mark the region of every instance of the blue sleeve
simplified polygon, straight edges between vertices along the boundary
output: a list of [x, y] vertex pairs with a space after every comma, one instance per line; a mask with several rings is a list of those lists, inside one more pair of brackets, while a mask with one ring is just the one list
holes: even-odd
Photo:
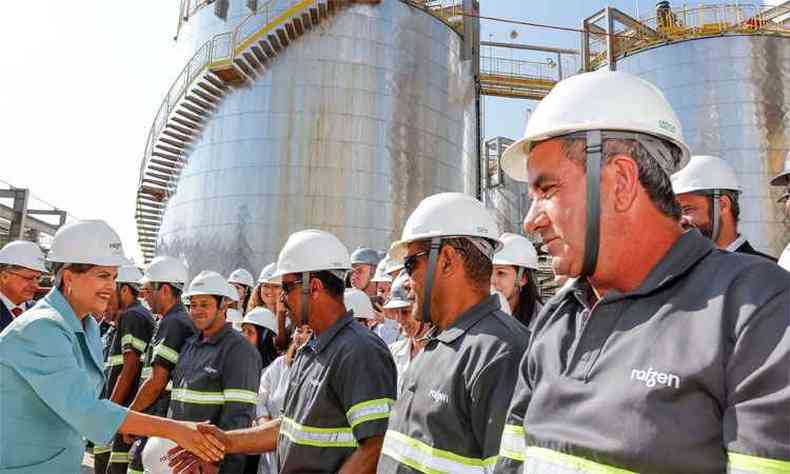
[[75, 357], [73, 336], [56, 321], [46, 318], [42, 318], [31, 322], [14, 337], [4, 339], [2, 353], [6, 364], [28, 383], [38, 397], [64, 421], [85, 437], [97, 444], [108, 444], [116, 433], [127, 416], [127, 409], [109, 401], [99, 399], [96, 384], [92, 382], [86, 370], [80, 367]]

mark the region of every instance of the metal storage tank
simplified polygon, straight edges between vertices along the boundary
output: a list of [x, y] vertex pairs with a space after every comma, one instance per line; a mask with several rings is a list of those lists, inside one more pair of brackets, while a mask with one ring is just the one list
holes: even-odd
[[771, 21], [771, 12], [748, 6], [709, 6], [673, 9], [670, 17], [662, 15], [661, 8], [668, 8], [667, 2], [659, 2], [658, 23], [655, 18], [643, 23], [661, 32], [667, 32], [666, 40], [646, 49], [638, 49], [616, 57], [616, 69], [639, 75], [660, 88], [674, 108], [683, 126], [685, 136], [693, 154], [721, 156], [734, 166], [744, 191], [740, 198], [740, 231], [759, 250], [778, 256], [790, 240], [790, 224], [776, 203], [780, 191], [769, 186], [770, 178], [781, 170], [784, 157], [790, 148], [790, 27]]
[[[148, 259], [155, 253], [183, 257], [193, 270], [212, 269], [224, 272], [240, 266], [256, 270], [274, 259], [290, 233], [305, 228], [320, 228], [334, 233], [351, 249], [361, 245], [384, 248], [397, 237], [408, 213], [428, 194], [445, 191], [476, 192], [477, 182], [475, 93], [471, 65], [462, 59], [463, 38], [448, 25], [435, 16], [398, 0], [386, 0], [374, 5], [335, 2], [335, 12], [297, 38], [282, 38], [281, 50], [248, 83], [227, 89], [193, 141], [185, 145], [175, 177], [165, 188], [164, 197], [141, 227], [140, 197], [138, 193], [138, 225], [158, 242], [142, 247]], [[210, 5], [195, 9], [180, 27], [179, 40], [195, 50], [222, 30], [232, 30], [258, 6], [248, 0], [228, 0], [224, 6]], [[272, 1], [280, 12], [307, 3], [326, 6], [327, 2]], [[216, 8], [225, 8], [226, 21], [218, 18]]]

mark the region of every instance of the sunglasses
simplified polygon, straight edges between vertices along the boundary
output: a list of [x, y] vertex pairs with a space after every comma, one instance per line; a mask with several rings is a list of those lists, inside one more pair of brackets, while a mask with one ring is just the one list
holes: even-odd
[[422, 251], [404, 258], [404, 270], [406, 271], [407, 275], [412, 276], [417, 263], [417, 259], [422, 256], [428, 255], [429, 251]]
[[288, 282], [283, 282], [281, 287], [284, 295], [287, 295], [294, 289], [299, 285], [302, 284], [302, 280], [294, 280], [296, 281]]

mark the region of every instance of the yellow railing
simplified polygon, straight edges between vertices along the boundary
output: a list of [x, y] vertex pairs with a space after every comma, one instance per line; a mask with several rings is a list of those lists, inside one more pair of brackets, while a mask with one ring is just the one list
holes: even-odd
[[407, 3], [425, 10], [444, 21], [456, 30], [462, 33], [463, 29], [463, 5], [462, 0], [405, 0]]
[[[654, 31], [656, 35], [647, 31], [624, 28], [615, 32], [615, 56], [621, 56], [662, 43], [725, 34], [753, 34], [762, 32], [776, 34], [790, 35], [790, 27], [764, 18], [765, 7], [748, 4], [725, 4], [723, 5], [705, 5], [690, 7], [686, 6], [658, 12], [655, 16], [640, 20], [642, 24]], [[597, 68], [606, 62], [606, 36], [598, 34], [590, 33], [590, 54], [592, 67]]]
[[[271, 0], [245, 17], [234, 30], [216, 35], [206, 42], [198, 49], [179, 74], [171, 86], [157, 112], [148, 136], [142, 164], [140, 168], [140, 182], [142, 182], [147, 164], [152, 155], [157, 138], [167, 124], [167, 119], [189, 90], [190, 86], [209, 68], [218, 67], [231, 64], [235, 58], [266, 34], [280, 25], [296, 14], [316, 4], [317, 0]], [[197, 4], [205, 5], [205, 1], [196, 0]]]
[[517, 79], [526, 79], [548, 81], [559, 81], [559, 74], [555, 63], [531, 61], [484, 56], [480, 58], [480, 71], [481, 75], [487, 75]]

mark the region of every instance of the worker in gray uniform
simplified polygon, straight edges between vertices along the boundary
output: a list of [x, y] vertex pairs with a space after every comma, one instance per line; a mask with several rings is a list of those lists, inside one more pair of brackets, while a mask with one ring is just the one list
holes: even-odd
[[[782, 208], [787, 219], [790, 220], [790, 152], [789, 150], [785, 158], [783, 170], [771, 179], [770, 185], [782, 188], [783, 192], [778, 201]], [[781, 267], [790, 272], [790, 242], [788, 242], [779, 259], [778, 263]]]
[[[116, 280], [116, 299], [119, 313], [105, 366], [105, 374], [106, 380], [104, 393], [112, 402], [127, 407], [137, 393], [142, 366], [142, 357], [147, 348], [153, 333], [155, 322], [150, 312], [144, 308], [138, 299], [139, 289], [139, 281], [143, 276], [134, 264], [120, 266]], [[116, 434], [111, 445], [111, 450], [104, 455], [95, 455], [94, 466], [96, 474], [125, 474], [127, 470], [130, 445], [124, 441], [122, 434]]]
[[[234, 330], [230, 322], [226, 321], [225, 315], [230, 303], [240, 299], [237, 290], [218, 273], [211, 271], [203, 271], [194, 278], [184, 296], [189, 299], [189, 309], [192, 320], [199, 333], [189, 338], [182, 348], [177, 365], [172, 373], [172, 393], [167, 418], [182, 421], [209, 421], [224, 430], [249, 428], [254, 420], [261, 372], [261, 359], [256, 348], [249, 344], [241, 333]], [[244, 472], [245, 455], [226, 455], [219, 467], [219, 473], [235, 474]]]
[[532, 203], [525, 220], [525, 230], [539, 234], [552, 258], [554, 272], [573, 278], [545, 307], [533, 326], [529, 349], [519, 369], [518, 382], [509, 411], [496, 472], [563, 473], [593, 472], [728, 473], [787, 472], [790, 467], [790, 275], [765, 258], [720, 250], [694, 228], [684, 232], [680, 224], [681, 210], [673, 194], [669, 176], [689, 160], [679, 121], [661, 92], [654, 85], [625, 72], [599, 71], [575, 76], [560, 82], [538, 106], [527, 125], [525, 137], [504, 152], [502, 166], [512, 178], [528, 182]]
[[407, 220], [400, 239], [391, 246], [390, 255], [403, 259], [411, 288], [416, 298], [415, 306], [419, 320], [434, 324], [426, 336], [425, 347], [404, 372], [400, 395], [394, 407], [378, 467], [378, 473], [490, 472], [496, 461], [507, 408], [513, 391], [518, 364], [527, 346], [528, 330], [515, 319], [501, 312], [499, 297], [490, 293], [493, 254], [501, 247], [497, 225], [491, 213], [476, 199], [461, 193], [441, 193], [425, 198]]
[[[148, 297], [153, 313], [162, 315], [155, 328], [151, 341], [146, 350], [141, 375], [141, 385], [129, 409], [163, 417], [166, 416], [170, 399], [170, 390], [171, 372], [177, 364], [180, 351], [186, 340], [195, 334], [196, 330], [181, 300], [181, 294], [188, 277], [188, 272], [184, 263], [174, 257], [160, 256], [153, 259], [146, 268], [143, 278], [150, 290]], [[142, 438], [135, 441], [129, 452], [129, 464], [127, 472], [131, 474], [143, 474], [143, 469], [141, 456], [146, 440]]]
[[[291, 367], [290, 381], [286, 392], [282, 417], [246, 430], [223, 431], [212, 425], [199, 425], [203, 431], [211, 434], [225, 445], [225, 454], [243, 453], [254, 454], [276, 450], [277, 472], [282, 474], [328, 472], [351, 474], [375, 471], [392, 406], [396, 395], [396, 370], [388, 349], [378, 336], [353, 320], [353, 312], [347, 311], [343, 301], [345, 276], [351, 266], [347, 249], [334, 235], [318, 230], [305, 230], [291, 234], [279, 256], [276, 275], [282, 284], [281, 301], [287, 308], [293, 324], [300, 327], [309, 325], [316, 337], [298, 349]], [[196, 472], [197, 459], [185, 452], [174, 454], [171, 464], [177, 472]]]

